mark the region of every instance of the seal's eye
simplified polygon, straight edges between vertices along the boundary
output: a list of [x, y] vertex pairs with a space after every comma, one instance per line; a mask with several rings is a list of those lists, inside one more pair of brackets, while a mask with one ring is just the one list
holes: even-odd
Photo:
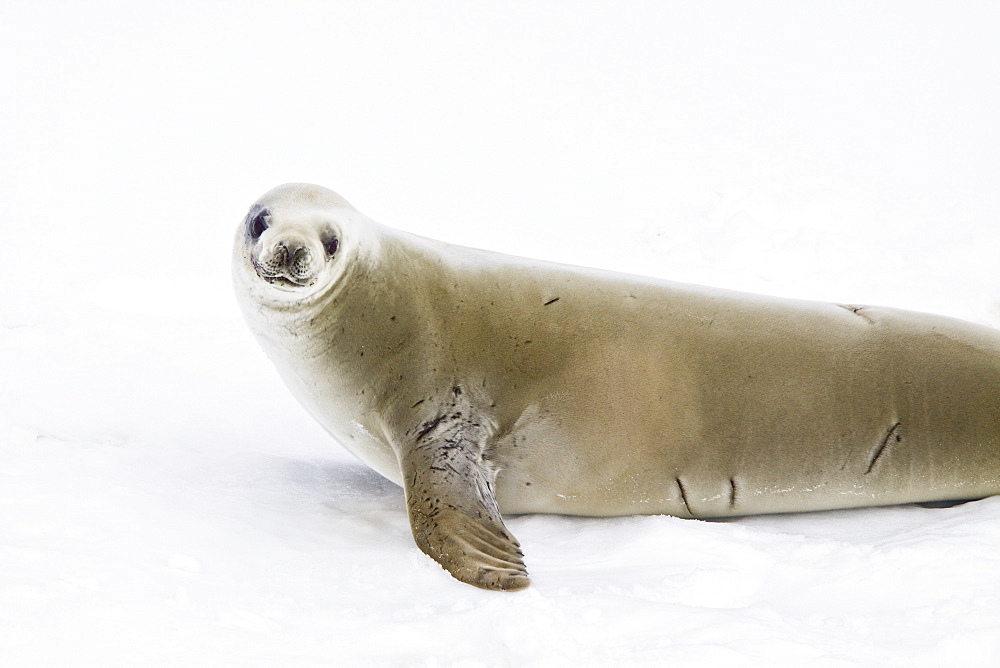
[[249, 222], [248, 229], [250, 236], [254, 241], [260, 238], [260, 237], [267, 228], [268, 213], [266, 209], [256, 213]]
[[324, 245], [327, 253], [331, 256], [335, 254], [339, 246], [339, 242], [337, 238], [333, 237], [327, 241]]

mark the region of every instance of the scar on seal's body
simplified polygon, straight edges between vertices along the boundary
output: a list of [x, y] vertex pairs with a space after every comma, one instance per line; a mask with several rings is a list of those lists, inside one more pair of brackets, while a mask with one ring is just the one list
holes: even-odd
[[901, 432], [901, 422], [896, 422], [889, 430], [882, 442], [873, 452], [865, 473], [866, 475], [872, 473], [876, 465], [892, 443], [900, 443], [902, 439]]

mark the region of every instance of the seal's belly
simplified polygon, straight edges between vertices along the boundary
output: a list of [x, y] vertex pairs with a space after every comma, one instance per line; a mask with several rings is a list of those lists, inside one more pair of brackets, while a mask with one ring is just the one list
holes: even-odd
[[[636, 359], [634, 345], [613, 346], [585, 357], [602, 363], [572, 364], [570, 376], [546, 385], [563, 390], [535, 398], [496, 448], [502, 470], [497, 481], [497, 498], [505, 513], [540, 512], [593, 515], [656, 514], [703, 517], [814, 510], [986, 496], [1000, 490], [1000, 341], [992, 331], [952, 321], [887, 310], [870, 310], [865, 319], [842, 308], [847, 321], [830, 320], [840, 331], [814, 330], [823, 336], [802, 336], [792, 329], [755, 336], [726, 327], [702, 333], [695, 347], [673, 338], [662, 345], [650, 340]], [[632, 350], [629, 359], [614, 350]]]

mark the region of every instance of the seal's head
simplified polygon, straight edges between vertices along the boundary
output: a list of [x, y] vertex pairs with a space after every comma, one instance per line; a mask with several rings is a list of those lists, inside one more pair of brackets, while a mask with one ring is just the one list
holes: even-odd
[[258, 302], [271, 303], [310, 300], [329, 291], [344, 271], [347, 227], [360, 215], [346, 200], [330, 190], [310, 184], [286, 184], [270, 190], [250, 208], [237, 233], [235, 247], [235, 280]]

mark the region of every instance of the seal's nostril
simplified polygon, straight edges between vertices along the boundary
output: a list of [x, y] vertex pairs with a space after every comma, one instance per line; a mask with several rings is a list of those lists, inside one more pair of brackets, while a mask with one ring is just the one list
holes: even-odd
[[281, 264], [287, 264], [289, 259], [289, 251], [286, 242], [282, 241], [275, 245], [273, 253], [275, 261]]
[[310, 255], [308, 249], [302, 246], [298, 246], [290, 250], [291, 255], [290, 262], [308, 262]]
[[311, 254], [308, 248], [304, 245], [295, 241], [281, 240], [274, 245], [272, 252], [272, 256], [275, 262], [284, 266], [292, 266], [297, 264], [308, 263], [311, 259]]

